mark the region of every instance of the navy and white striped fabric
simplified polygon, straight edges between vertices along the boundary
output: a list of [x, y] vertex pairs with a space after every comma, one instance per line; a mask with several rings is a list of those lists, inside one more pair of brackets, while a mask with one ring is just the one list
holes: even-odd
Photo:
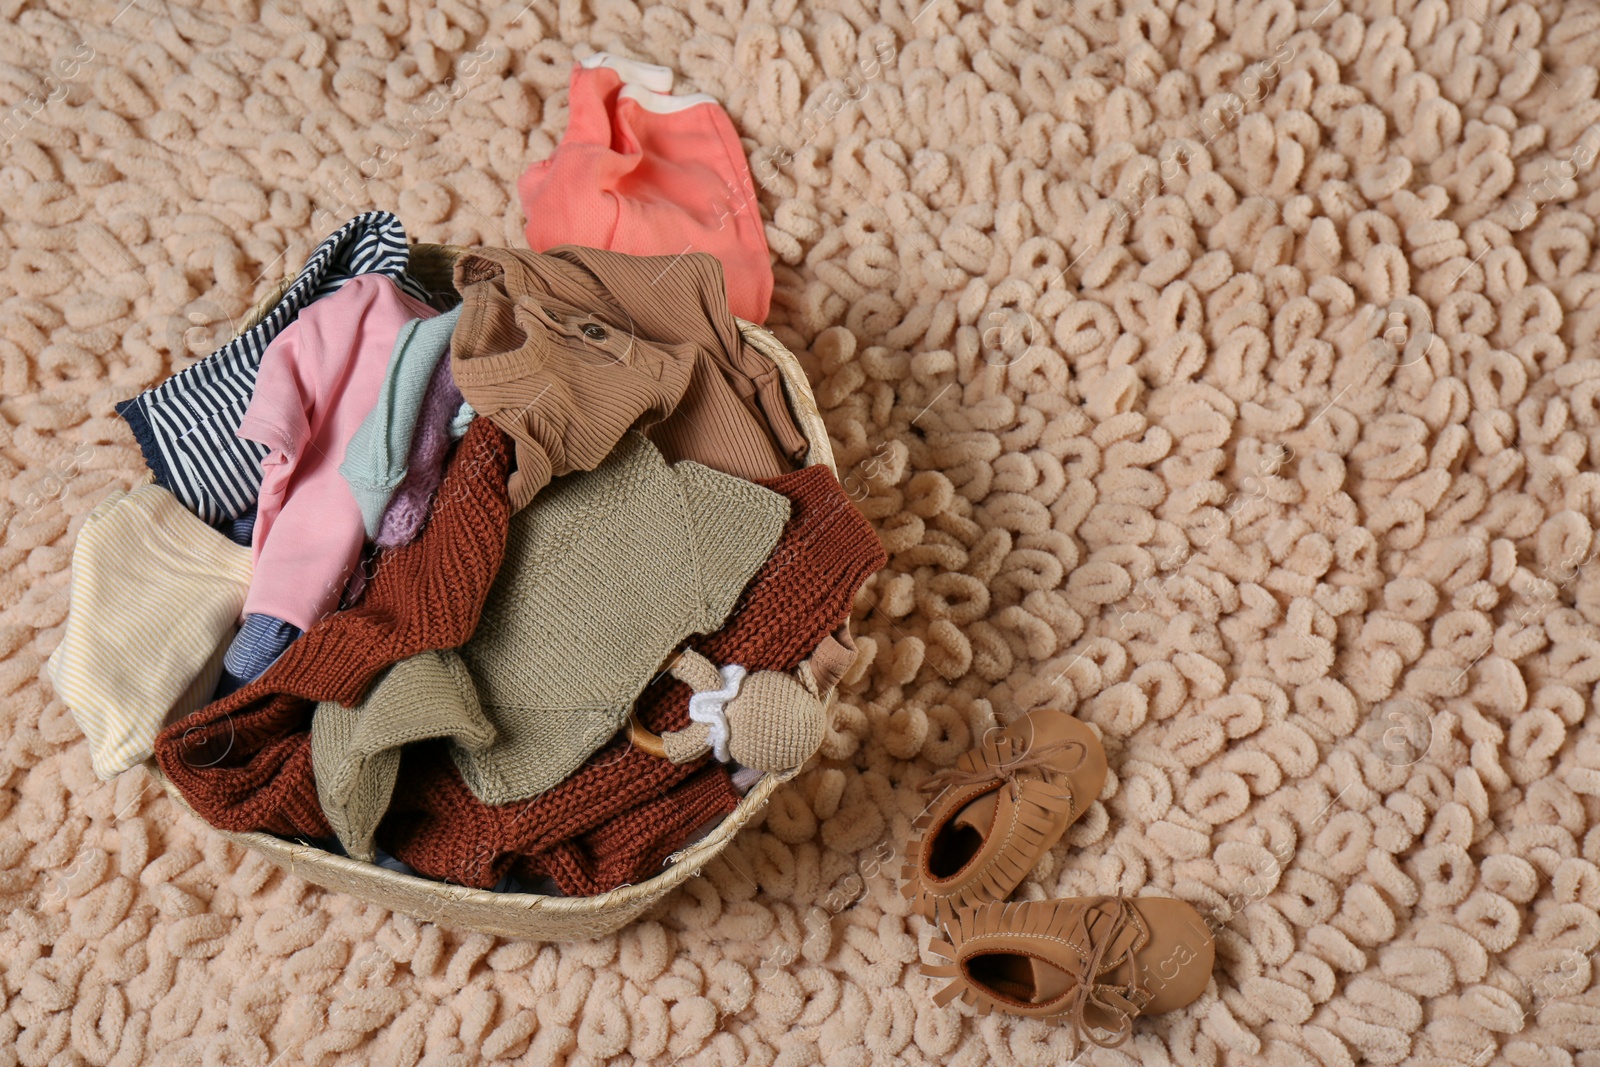
[[128, 423], [157, 482], [210, 525], [251, 513], [258, 497], [267, 446], [235, 436], [254, 392], [258, 368], [271, 340], [311, 302], [340, 288], [347, 280], [362, 273], [383, 273], [416, 298], [429, 302], [431, 296], [405, 273], [409, 256], [407, 238], [399, 219], [390, 212], [374, 211], [356, 216], [318, 246], [284, 295], [261, 322], [203, 360], [140, 395], [117, 405], [116, 410]]

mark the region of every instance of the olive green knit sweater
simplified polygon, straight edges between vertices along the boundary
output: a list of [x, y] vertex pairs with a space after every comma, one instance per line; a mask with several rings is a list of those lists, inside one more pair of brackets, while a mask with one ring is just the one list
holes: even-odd
[[311, 724], [311, 753], [317, 792], [329, 824], [351, 857], [369, 862], [375, 860], [374, 834], [391, 801], [400, 766], [403, 745], [447, 736], [469, 750], [480, 749], [495, 738], [495, 729], [482, 712], [472, 679], [455, 651], [424, 651], [392, 665], [358, 704], [347, 708], [335, 701], [319, 702]]
[[472, 639], [461, 650], [497, 739], [482, 749], [455, 743], [451, 754], [472, 792], [490, 805], [527, 799], [566, 778], [620, 729], [632, 704], [675, 647], [688, 635], [719, 630], [750, 579], [770, 554], [788, 520], [789, 500], [776, 492], [690, 461], [668, 465], [651, 441], [631, 431], [597, 469], [562, 475], [512, 518], [506, 556]]

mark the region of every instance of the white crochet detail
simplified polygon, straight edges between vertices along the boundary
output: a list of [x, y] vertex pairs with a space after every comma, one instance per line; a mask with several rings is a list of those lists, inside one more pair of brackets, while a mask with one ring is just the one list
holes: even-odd
[[716, 758], [723, 763], [731, 760], [728, 750], [729, 728], [726, 716], [726, 704], [738, 695], [746, 669], [736, 664], [728, 664], [719, 668], [724, 688], [695, 693], [690, 699], [688, 713], [691, 721], [707, 724], [710, 731], [708, 739]]

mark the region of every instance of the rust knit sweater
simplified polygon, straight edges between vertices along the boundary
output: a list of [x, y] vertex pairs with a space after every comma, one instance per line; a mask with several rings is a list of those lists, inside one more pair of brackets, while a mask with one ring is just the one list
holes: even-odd
[[730, 814], [741, 799], [722, 764], [710, 763], [661, 796], [639, 804], [580, 837], [562, 841], [543, 852], [517, 861], [514, 869], [525, 880], [542, 875], [549, 875], [567, 895], [594, 895], [628, 883], [638, 882], [658, 872], [669, 855], [681, 848], [696, 829]]
[[503, 558], [510, 515], [506, 484], [511, 462], [510, 442], [494, 424], [482, 419], [473, 421], [448, 468], [426, 527], [414, 542], [383, 554], [359, 606], [320, 619], [258, 679], [163, 730], [154, 745], [160, 767], [198, 814], [217, 827], [232, 831], [260, 830], [288, 835], [331, 836], [312, 776], [309, 730], [312, 713], [319, 700], [356, 705], [381, 670], [420, 651], [456, 648], [470, 637]]
[[[471, 794], [448, 757], [431, 745], [408, 750], [393, 804], [378, 834], [385, 849], [424, 874], [469, 886], [490, 887], [513, 865], [522, 876], [550, 875], [567, 895], [592, 894], [655, 874], [662, 860], [706, 819], [731, 811], [738, 799], [723, 768], [704, 759], [681, 765], [649, 756], [618, 739], [591, 757], [570, 779], [528, 800], [492, 808]], [[689, 639], [689, 645], [718, 664], [737, 663], [751, 670], [793, 670], [847, 617], [859, 587], [886, 562], [873, 530], [826, 467], [815, 466], [759, 482], [792, 500], [791, 516], [774, 552], [747, 587], [725, 628], [713, 634]], [[659, 734], [687, 726], [689, 687], [667, 675], [649, 686], [636, 704], [643, 725]]]

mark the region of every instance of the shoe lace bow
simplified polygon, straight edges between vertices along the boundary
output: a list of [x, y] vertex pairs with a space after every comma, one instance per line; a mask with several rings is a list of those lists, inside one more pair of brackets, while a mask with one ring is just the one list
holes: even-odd
[[[1068, 1014], [1076, 1035], [1102, 1048], [1114, 1048], [1124, 1043], [1132, 1033], [1132, 1021], [1148, 998], [1146, 992], [1138, 987], [1137, 967], [1129, 967], [1133, 975], [1128, 985], [1122, 986], [1100, 981], [1098, 976], [1121, 962], [1121, 957], [1107, 962], [1106, 955], [1112, 945], [1118, 941], [1125, 925], [1136, 920], [1133, 909], [1123, 895], [1114, 896], [1115, 910], [1100, 933], [1089, 927], [1090, 916], [1086, 914], [1083, 919], [1085, 937], [1092, 946], [1091, 954], [1081, 960], [1081, 967], [1073, 976], [1077, 985], [1069, 996]], [[1087, 1022], [1086, 1014], [1091, 1007], [1115, 1017], [1117, 1022], [1109, 1037], [1103, 1040]], [[1131, 941], [1122, 953], [1131, 963], [1133, 945]]]
[[[1078, 741], [1061, 740], [1033, 748], [1031, 742], [1025, 745], [1020, 752], [999, 756], [997, 744], [992, 751], [986, 745], [984, 762], [976, 769], [969, 771], [956, 766], [939, 771], [918, 784], [918, 790], [925, 794], [935, 794], [947, 788], [978, 784], [1001, 780], [1009, 784], [1013, 802], [1021, 800], [1020, 772], [1028, 769], [1045, 768], [1063, 773], [1071, 773], [1080, 767], [1087, 753], [1085, 746]], [[1071, 751], [1077, 751], [1077, 760], [1068, 768], [1049, 766], [1056, 757]]]

